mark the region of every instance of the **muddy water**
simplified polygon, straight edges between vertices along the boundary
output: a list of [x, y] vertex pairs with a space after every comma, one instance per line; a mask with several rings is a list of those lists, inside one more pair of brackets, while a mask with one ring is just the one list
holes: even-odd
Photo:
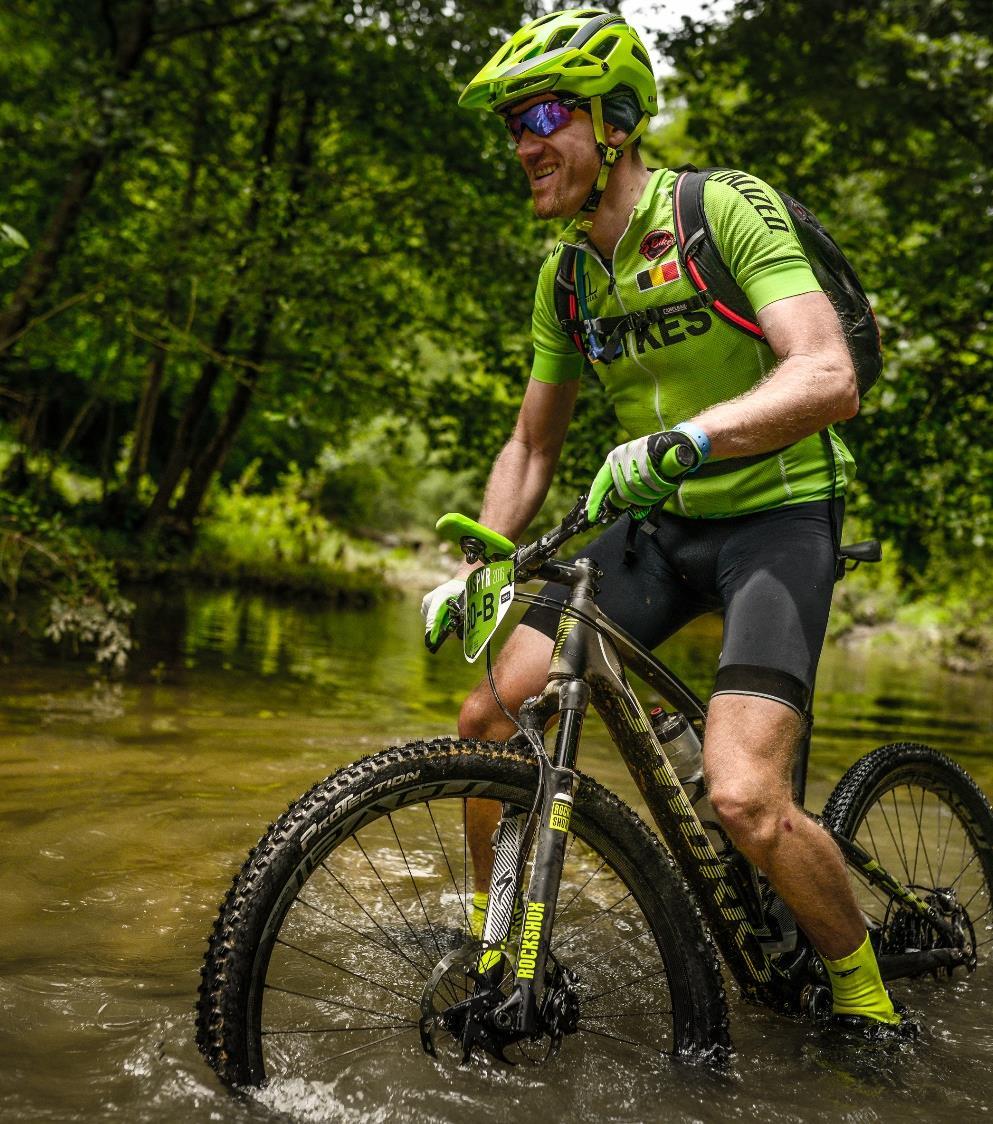
[[[982, 1119], [993, 1104], [993, 971], [937, 989], [903, 988], [910, 1000], [928, 998], [926, 1041], [911, 1051], [880, 1054], [827, 1043], [814, 1031], [733, 1001], [732, 1024], [737, 1051], [732, 1071], [723, 1077], [667, 1065], [651, 1075], [569, 1070], [567, 1048], [560, 1060], [541, 1070], [451, 1072], [406, 1053], [373, 1078], [360, 1072], [319, 1088], [285, 1082], [254, 1097], [233, 1097], [219, 1085], [193, 1045], [192, 1012], [205, 936], [229, 879], [269, 820], [316, 778], [387, 743], [450, 732], [459, 699], [476, 675], [452, 650], [430, 658], [421, 646], [415, 605], [398, 602], [372, 612], [327, 612], [214, 593], [144, 597], [137, 624], [142, 646], [122, 683], [100, 684], [79, 664], [49, 661], [28, 650], [0, 670], [0, 1114], [9, 1120], [250, 1121], [279, 1120], [503, 1120], [520, 1119], [723, 1121], [727, 1119], [889, 1121]], [[956, 677], [895, 651], [828, 650], [822, 668], [809, 804], [818, 808], [845, 767], [868, 748], [896, 738], [928, 741], [960, 761], [993, 794], [993, 690], [987, 681]], [[715, 623], [704, 620], [665, 651], [675, 669], [704, 691], [719, 647]], [[592, 722], [581, 765], [631, 797], [626, 771]]]

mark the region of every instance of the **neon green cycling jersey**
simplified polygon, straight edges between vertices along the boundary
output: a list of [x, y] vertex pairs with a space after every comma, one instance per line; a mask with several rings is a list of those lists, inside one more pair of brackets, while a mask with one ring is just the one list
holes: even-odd
[[[609, 363], [592, 364], [624, 429], [633, 437], [663, 430], [752, 389], [778, 361], [770, 348], [722, 320], [711, 309], [700, 309], [627, 332], [622, 351]], [[614, 317], [691, 298], [697, 291], [679, 263], [674, 235], [672, 193], [677, 174], [670, 170], [654, 171], [615, 249], [613, 263], [606, 263], [572, 223], [542, 266], [533, 309], [533, 379], [558, 384], [579, 377], [585, 361], [561, 327], [555, 312], [554, 282], [564, 243], [582, 248], [588, 317]], [[773, 301], [820, 290], [778, 194], [757, 178], [734, 172], [717, 174], [706, 182], [704, 200], [706, 214], [722, 257], [757, 313]], [[724, 517], [831, 497], [832, 470], [822, 437], [817, 432], [774, 455], [722, 474], [686, 477], [669, 509], [690, 517]], [[841, 495], [854, 473], [854, 461], [842, 441], [829, 429], [835, 464], [837, 494]]]

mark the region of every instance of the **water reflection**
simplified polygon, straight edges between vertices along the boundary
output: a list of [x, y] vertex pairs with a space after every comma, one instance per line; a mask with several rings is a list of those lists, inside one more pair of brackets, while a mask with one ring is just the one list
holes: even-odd
[[[571, 1072], [563, 1062], [541, 1071], [443, 1073], [420, 1057], [370, 1077], [358, 1068], [327, 1088], [288, 1083], [253, 1098], [232, 1100], [221, 1090], [192, 1045], [192, 1009], [203, 942], [227, 883], [267, 822], [318, 777], [389, 742], [450, 732], [458, 702], [482, 671], [465, 665], [453, 647], [432, 658], [423, 649], [416, 605], [396, 602], [372, 612], [334, 611], [224, 593], [176, 595], [161, 591], [141, 599], [136, 625], [140, 645], [126, 679], [111, 685], [95, 682], [81, 665], [15, 662], [5, 667], [0, 692], [0, 824], [3, 830], [0, 945], [0, 1087], [6, 1118], [64, 1120], [117, 1117], [140, 1121], [331, 1119], [507, 1120], [526, 1095], [529, 1115], [633, 1121], [656, 1117], [661, 1101], [670, 1120], [841, 1120], [975, 1119], [993, 1103], [993, 988], [986, 981], [907, 987], [908, 998], [927, 998], [928, 1039], [923, 1048], [879, 1057], [825, 1042], [815, 1031], [734, 1003], [733, 1026], [738, 1050], [732, 1074], [723, 1078], [667, 1064], [649, 1078], [602, 1071]], [[993, 693], [986, 682], [952, 675], [921, 661], [863, 649], [827, 651], [821, 668], [810, 803], [818, 808], [841, 773], [861, 752], [896, 738], [929, 742], [965, 765], [992, 792]], [[665, 655], [694, 688], [706, 693], [721, 643], [718, 623], [704, 619], [666, 646]], [[590, 721], [582, 766], [633, 799], [629, 780], [596, 721]]]

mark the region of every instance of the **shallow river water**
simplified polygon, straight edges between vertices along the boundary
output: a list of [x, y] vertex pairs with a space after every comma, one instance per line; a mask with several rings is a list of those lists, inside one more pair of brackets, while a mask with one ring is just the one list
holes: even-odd
[[[570, 1070], [567, 1050], [544, 1069], [450, 1071], [409, 1052], [372, 1077], [360, 1070], [320, 1089], [287, 1082], [252, 1096], [230, 1095], [213, 1076], [193, 1045], [193, 1013], [200, 961], [219, 900], [264, 826], [314, 780], [385, 744], [451, 732], [460, 697], [477, 676], [452, 649], [431, 658], [422, 647], [415, 604], [397, 602], [372, 611], [329, 611], [227, 593], [143, 593], [136, 625], [141, 646], [120, 683], [98, 683], [81, 663], [52, 661], [28, 650], [0, 669], [0, 1114], [3, 1120], [256, 1121], [382, 1120], [825, 1121], [978, 1120], [993, 1107], [993, 965], [964, 981], [901, 989], [922, 1010], [928, 1029], [916, 1047], [878, 1052], [827, 1042], [816, 1030], [741, 1004], [729, 982], [736, 1053], [729, 1073], [718, 1075], [665, 1062], [651, 1076]], [[834, 649], [822, 661], [808, 805], [817, 810], [848, 763], [880, 743], [900, 739], [928, 741], [963, 764], [993, 794], [993, 683], [944, 673], [904, 652]], [[664, 648], [663, 656], [698, 689], [705, 691], [719, 646], [717, 623], [705, 619]], [[631, 782], [597, 723], [590, 721], [580, 766], [634, 801]]]

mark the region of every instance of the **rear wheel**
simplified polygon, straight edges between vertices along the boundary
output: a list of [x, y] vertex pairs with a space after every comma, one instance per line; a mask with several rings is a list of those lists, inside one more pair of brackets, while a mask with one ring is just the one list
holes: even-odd
[[[321, 782], [279, 818], [252, 852], [222, 906], [205, 957], [198, 1014], [198, 1044], [220, 1076], [231, 1083], [260, 1084], [275, 1075], [327, 1081], [352, 1064], [375, 1071], [386, 1055], [423, 1057], [419, 1026], [425, 993], [433, 989], [433, 1003], [466, 999], [458, 979], [435, 968], [467, 943], [473, 874], [465, 834], [465, 800], [491, 797], [524, 814], [532, 807], [538, 776], [533, 755], [509, 746], [445, 741], [386, 750]], [[671, 861], [643, 822], [622, 802], [588, 778], [582, 778], [571, 823], [552, 943], [553, 963], [576, 978], [571, 991], [579, 1007], [562, 1054], [593, 1065], [637, 1050], [654, 1065], [662, 1055], [700, 1052], [727, 1043], [727, 1014], [716, 955]]]
[[[972, 947], [975, 955], [969, 957], [969, 968], [988, 961], [993, 943], [993, 815], [989, 803], [974, 781], [956, 764], [927, 745], [900, 743], [878, 748], [852, 765], [838, 784], [824, 808], [823, 819], [828, 826], [857, 843], [878, 862], [957, 927], [959, 948]], [[881, 954], [897, 955], [913, 949], [951, 947], [949, 938], [884, 893], [855, 870], [856, 898], [877, 935]]]

